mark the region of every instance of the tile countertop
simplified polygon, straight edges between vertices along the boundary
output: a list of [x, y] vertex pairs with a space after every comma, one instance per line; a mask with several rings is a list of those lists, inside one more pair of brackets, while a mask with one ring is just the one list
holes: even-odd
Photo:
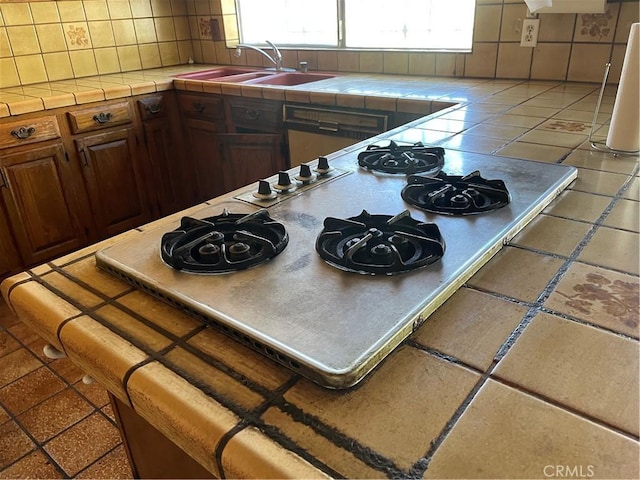
[[[95, 267], [94, 251], [138, 232], [134, 230], [9, 278], [2, 283], [2, 293], [23, 321], [215, 475], [257, 478], [314, 477], [539, 478], [578, 476], [594, 478], [639, 478], [638, 318], [638, 159], [591, 151], [587, 139], [599, 85], [531, 81], [342, 75], [316, 84], [289, 88], [232, 86], [226, 93], [320, 103], [400, 110], [433, 101], [458, 104], [389, 133], [392, 138], [436, 144], [451, 149], [579, 166], [578, 179], [473, 277], [357, 387], [344, 392], [323, 389]], [[104, 86], [118, 78], [135, 95], [146, 88], [169, 89], [176, 69], [101, 76], [101, 99], [122, 90]], [[8, 112], [30, 108], [39, 93], [23, 86], [22, 100], [0, 96]], [[607, 91], [598, 120], [598, 136], [604, 137], [614, 98]], [[91, 97], [89, 85], [75, 79], [78, 90], [68, 89], [76, 104]], [[178, 81], [175, 88], [217, 91], [218, 85]], [[198, 206], [140, 228], [170, 223]], [[51, 96], [42, 96], [42, 110]]]

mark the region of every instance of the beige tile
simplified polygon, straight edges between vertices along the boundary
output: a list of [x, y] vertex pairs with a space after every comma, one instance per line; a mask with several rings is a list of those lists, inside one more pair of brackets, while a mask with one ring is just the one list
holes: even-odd
[[570, 149], [566, 147], [562, 147], [516, 141], [497, 151], [496, 154], [500, 156], [517, 158], [545, 162], [555, 163], [567, 155], [570, 151]]
[[360, 69], [360, 58], [358, 52], [343, 51], [345, 52], [337, 52], [337, 68], [339, 71], [354, 72], [358, 72]]
[[514, 115], [520, 115], [534, 117], [540, 117], [546, 119], [558, 113], [559, 108], [553, 107], [531, 106], [523, 105], [519, 105], [509, 110], [507, 114]]
[[435, 54], [423, 52], [419, 53], [409, 52], [409, 69], [408, 73], [412, 75], [435, 75]]
[[282, 478], [288, 476], [292, 478], [330, 478], [294, 453], [284, 448], [264, 435], [261, 431], [254, 427], [248, 427], [233, 435], [222, 451], [221, 464], [226, 476], [230, 478]]
[[610, 198], [577, 191], [565, 191], [558, 196], [544, 211], [544, 213], [551, 215], [594, 223], [598, 219], [610, 202]]
[[630, 174], [637, 165], [637, 159], [633, 157], [615, 157], [611, 154], [592, 150], [583, 150], [579, 149], [572, 152], [565, 160], [563, 164], [603, 171], [626, 174]]
[[[162, 16], [172, 16], [171, 4], [169, 0], [151, 0], [151, 4], [153, 16], [157, 17]], [[193, 14], [197, 13], [194, 10]]]
[[71, 0], [73, 1], [66, 1], [57, 3], [60, 18], [62, 22], [80, 22], [86, 19], [83, 6], [82, 1]]
[[[539, 13], [540, 23], [540, 29], [538, 39], [539, 42], [570, 42], [572, 38], [573, 34], [576, 17], [575, 14], [559, 14], [557, 13], [549, 14]], [[537, 48], [540, 48], [540, 43]]]
[[526, 6], [522, 1], [517, 4], [503, 6], [500, 34], [500, 42], [518, 42], [518, 49], [521, 36], [522, 26], [522, 19], [526, 18]]
[[139, 51], [141, 63], [143, 69], [153, 68], [157, 68], [162, 66], [158, 45], [154, 43], [154, 44], [143, 45], [139, 45]]
[[487, 119], [487, 123], [500, 125], [503, 126], [511, 126], [525, 128], [532, 128], [539, 124], [543, 122], [542, 118], [516, 114], [509, 113], [494, 117], [488, 120]]
[[0, 58], [5, 58], [13, 56], [6, 29], [5, 27], [0, 27]]
[[381, 472], [372, 468], [356, 457], [353, 453], [338, 446], [303, 423], [297, 421], [291, 416], [276, 408], [272, 407], [264, 413], [263, 418], [268, 425], [277, 429], [320, 461], [331, 466], [332, 470], [337, 471], [342, 478], [381, 478]]
[[43, 57], [47, 74], [48, 80], [53, 81], [68, 79], [73, 77], [73, 70], [68, 52], [64, 51], [65, 52], [50, 53], [44, 54]]
[[578, 178], [570, 185], [569, 189], [580, 191], [612, 196], [616, 195], [626, 181], [628, 177], [624, 175], [587, 169], [583, 168], [579, 168], [578, 174]]
[[502, 12], [502, 5], [478, 5], [476, 7], [473, 38], [475, 42], [496, 42], [499, 40], [500, 28], [500, 23]]
[[187, 17], [174, 17], [174, 24], [176, 35], [176, 40], [191, 40], [191, 36]]
[[91, 37], [93, 48], [111, 47], [115, 45], [115, 40], [112, 26], [110, 21], [93, 21], [88, 23], [89, 30]]
[[[83, 3], [86, 19], [90, 21], [104, 21], [110, 19], [109, 9], [106, 0], [84, 0]], [[139, 3], [137, 2], [131, 2], [134, 3]]]
[[383, 69], [384, 73], [401, 74], [407, 74], [409, 70], [409, 62], [408, 53], [402, 52], [384, 52], [383, 57], [384, 67]]
[[336, 51], [328, 51], [317, 51], [318, 69], [324, 71], [336, 71], [338, 68], [338, 57]]
[[424, 346], [461, 360], [466, 363], [483, 371], [490, 366], [496, 353], [526, 313], [527, 309], [520, 305], [502, 300], [490, 295], [461, 287], [445, 304], [435, 311], [411, 338], [416, 342]]
[[176, 40], [176, 35], [175, 28], [172, 17], [162, 17], [160, 18], [154, 18], [155, 25], [158, 41], [163, 42]]
[[524, 127], [518, 127], [506, 125], [499, 125], [488, 123], [483, 123], [479, 125], [471, 128], [467, 132], [472, 135], [479, 135], [487, 137], [508, 140], [514, 140], [529, 130]]
[[413, 348], [405, 347], [398, 348], [358, 389], [345, 392], [338, 392], [324, 389], [306, 381], [300, 382], [285, 394], [285, 400], [354, 440], [391, 460], [401, 469], [408, 469], [428, 450], [430, 442], [435, 439], [479, 378], [476, 374]]
[[533, 58], [531, 70], [531, 78], [542, 80], [563, 80], [566, 78], [571, 48], [571, 44], [561, 43], [557, 44], [551, 43], [541, 43], [533, 50]]
[[[550, 280], [557, 272], [562, 265], [563, 261], [553, 257], [506, 246], [488, 263], [484, 266], [469, 280], [468, 284], [482, 289], [486, 291], [498, 293], [520, 300], [534, 302], [543, 291]], [[521, 275], [523, 271], [527, 272], [526, 278]]]
[[51, 52], [66, 52], [67, 46], [64, 33], [61, 24], [44, 24], [36, 26], [36, 29], [40, 46], [40, 51], [44, 53]]
[[[42, 55], [28, 55], [15, 58], [16, 65], [21, 84], [29, 84], [46, 82], [48, 80], [43, 60]], [[3, 71], [3, 77], [5, 74], [4, 69]]]
[[57, 7], [56, 2], [46, 1], [48, 2], [33, 2], [29, 4], [30, 8], [32, 17], [35, 24], [49, 23], [55, 23], [60, 21]]
[[120, 72], [120, 66], [118, 58], [117, 51], [115, 47], [109, 48], [103, 48], [95, 49], [94, 52], [98, 73], [102, 75], [111, 73]]
[[623, 193], [622, 197], [633, 200], [640, 201], [640, 179], [636, 175], [629, 184], [627, 190]]
[[147, 43], [156, 42], [157, 40], [155, 29], [155, 25], [153, 19], [147, 18], [140, 19], [135, 19], [134, 22], [135, 32], [138, 43]]
[[163, 42], [158, 44], [159, 48], [161, 61], [163, 66], [178, 65], [180, 62], [179, 52], [178, 51], [176, 42]]
[[628, 2], [619, 4], [619, 15], [614, 40], [617, 43], [626, 43], [628, 42], [631, 25], [638, 22], [640, 19], [640, 11], [636, 2]]
[[40, 53], [40, 47], [34, 26], [32, 25], [24, 26], [10, 26], [6, 27], [6, 31], [13, 54], [17, 56], [22, 55], [30, 55]]
[[525, 142], [553, 146], [572, 148], [576, 147], [588, 138], [586, 135], [581, 135], [570, 133], [558, 132], [537, 128], [525, 134], [518, 139], [519, 142]]
[[[638, 363], [638, 342], [605, 331], [550, 315], [540, 314], [533, 319], [500, 363], [494, 373], [497, 377], [505, 379], [512, 385], [518, 386], [570, 408], [637, 436], [639, 432]], [[616, 356], [610, 355], [615, 350]]]
[[2, 13], [2, 17], [6, 26], [25, 25], [31, 25], [33, 22], [30, 10], [28, 3], [7, 3], [3, 2], [0, 6], [0, 12]]
[[603, 71], [598, 68], [594, 68], [594, 65], [605, 65], [609, 59], [611, 49], [610, 45], [587, 44], [573, 43], [569, 66], [567, 80], [571, 81], [592, 82], [602, 82]]
[[137, 45], [131, 45], [129, 46], [125, 46], [117, 47], [117, 52], [119, 60], [121, 71], [125, 71], [138, 70], [142, 67], [139, 53]]
[[498, 47], [498, 43], [474, 43], [472, 54], [465, 55], [465, 77], [475, 77], [494, 78], [496, 74], [496, 67]]
[[518, 245], [564, 256], [569, 256], [583, 239], [591, 227], [589, 224], [546, 215], [539, 215], [522, 231], [511, 241], [511, 244]]
[[81, 77], [90, 76], [98, 74], [95, 58], [92, 50], [77, 50], [75, 51], [70, 51], [69, 54], [75, 77]]
[[137, 43], [136, 35], [136, 31], [134, 27], [134, 23], [132, 19], [123, 19], [119, 20], [115, 20], [111, 22], [112, 27], [116, 46], [133, 45]]
[[239, 418], [206, 394], [160, 364], [155, 362], [139, 368], [131, 374], [127, 387], [135, 411], [158, 429], [184, 451], [220, 479], [220, 475], [215, 457], [219, 441], [239, 422]]
[[[451, 77], [456, 75], [457, 62], [458, 54], [439, 53], [435, 53], [435, 75], [442, 76], [447, 76]], [[460, 57], [463, 61], [464, 58], [461, 54]]]
[[507, 142], [500, 139], [477, 136], [466, 134], [457, 134], [438, 145], [446, 149], [451, 149], [469, 152], [489, 154], [499, 149]]
[[129, 0], [109, 0], [108, 5], [110, 17], [112, 19], [123, 19], [132, 18], [132, 15]]
[[631, 232], [603, 227], [600, 227], [589, 241], [578, 258], [579, 261], [636, 275], [640, 274], [640, 235], [636, 232]]
[[150, 0], [138, 0], [130, 4], [133, 18], [137, 18], [150, 17], [153, 15], [151, 7], [151, 3]]
[[603, 223], [607, 226], [629, 230], [636, 232], [640, 232], [640, 205], [637, 201], [622, 199], [619, 200], [605, 219]]
[[359, 64], [359, 72], [367, 72], [382, 73], [384, 68], [384, 57], [382, 52], [364, 52], [364, 51], [359, 54], [360, 59]]
[[545, 307], [560, 313], [571, 315], [581, 320], [638, 338], [638, 326], [639, 322], [638, 301], [639, 280], [637, 276], [627, 275], [602, 268], [578, 263], [573, 263], [564, 275], [546, 302]]
[[595, 478], [636, 478], [638, 474], [638, 443], [628, 437], [593, 423], [514, 389], [489, 380], [474, 399], [433, 457], [425, 474], [426, 478], [544, 478], [546, 474], [556, 476], [555, 466], [581, 469], [583, 475], [591, 475]]

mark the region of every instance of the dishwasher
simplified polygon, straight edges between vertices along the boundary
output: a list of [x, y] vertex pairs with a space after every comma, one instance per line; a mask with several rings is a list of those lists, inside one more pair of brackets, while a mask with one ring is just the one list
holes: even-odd
[[283, 117], [288, 139], [289, 156], [291, 168], [354, 144], [388, 130], [390, 128], [388, 115], [384, 112], [376, 113], [354, 110], [344, 110], [332, 108], [322, 108], [291, 104], [284, 104]]

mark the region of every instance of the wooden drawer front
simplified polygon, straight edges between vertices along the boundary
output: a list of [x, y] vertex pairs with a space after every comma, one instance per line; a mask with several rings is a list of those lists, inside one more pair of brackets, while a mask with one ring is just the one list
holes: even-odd
[[181, 94], [179, 97], [179, 108], [183, 115], [205, 120], [224, 120], [224, 108], [222, 98], [216, 96], [204, 95]]
[[245, 99], [238, 99], [234, 98], [229, 100], [230, 109], [232, 121], [235, 127], [242, 127], [258, 131], [273, 132], [279, 131], [282, 127], [282, 108], [281, 104], [277, 102], [257, 101], [253, 101]]
[[166, 102], [162, 95], [155, 96], [137, 100], [139, 114], [142, 120], [150, 120], [156, 118], [167, 117], [167, 111]]
[[7, 123], [0, 124], [0, 148], [10, 147], [45, 141], [61, 137], [59, 127], [55, 116], [48, 116], [27, 120], [23, 120]]
[[130, 123], [132, 120], [132, 113], [129, 106], [129, 103], [125, 101], [120, 103], [95, 107], [69, 112], [67, 114], [72, 132], [74, 134], [79, 133], [107, 128], [118, 125]]

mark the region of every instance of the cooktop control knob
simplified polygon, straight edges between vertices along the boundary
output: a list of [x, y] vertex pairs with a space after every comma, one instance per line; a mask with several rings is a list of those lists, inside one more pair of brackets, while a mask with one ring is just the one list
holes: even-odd
[[295, 190], [296, 188], [295, 184], [292, 183], [289, 174], [285, 171], [281, 171], [278, 175], [278, 183], [272, 187], [277, 190], [281, 193], [289, 192]]
[[260, 180], [258, 183], [258, 190], [252, 194], [254, 197], [261, 200], [269, 200], [274, 198], [278, 195], [274, 192], [273, 192], [269, 183], [267, 180]]
[[331, 171], [332, 167], [329, 166], [328, 159], [325, 157], [319, 157], [318, 160], [318, 164], [315, 170], [318, 174], [319, 175], [325, 175]]
[[299, 170], [299, 174], [294, 178], [304, 184], [309, 184], [315, 179], [315, 175], [311, 171], [311, 167], [307, 164], [301, 164]]

